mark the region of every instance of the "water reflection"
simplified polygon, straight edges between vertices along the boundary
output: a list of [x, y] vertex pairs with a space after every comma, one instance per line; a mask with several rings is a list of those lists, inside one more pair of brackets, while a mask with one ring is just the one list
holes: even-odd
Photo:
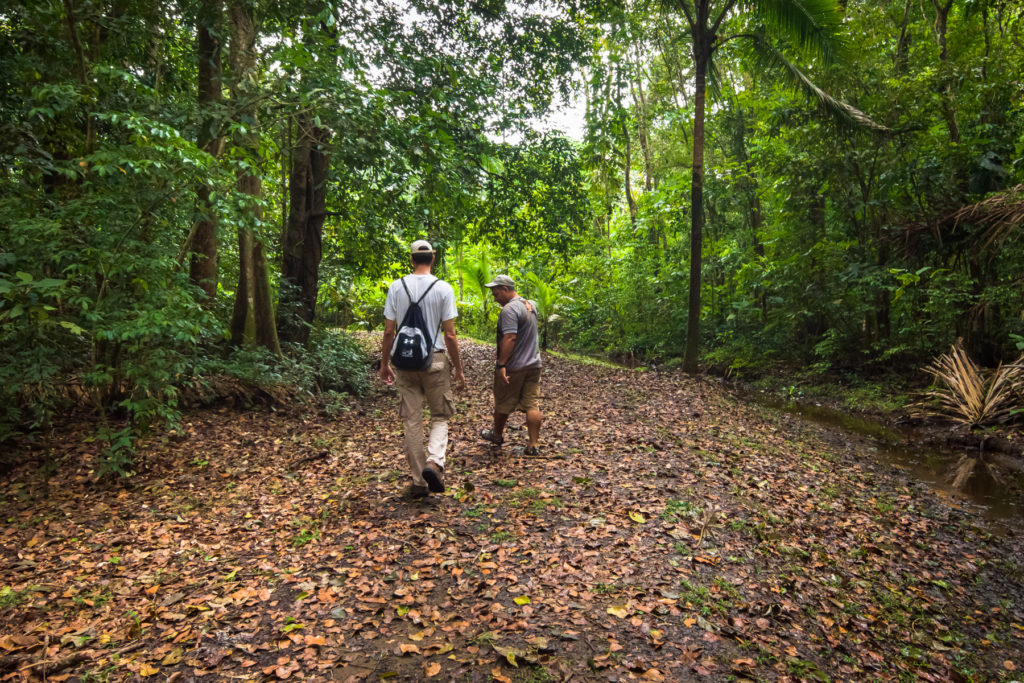
[[[868, 437], [866, 451], [882, 462], [901, 468], [927, 484], [944, 498], [955, 503], [959, 501], [973, 503], [983, 508], [982, 515], [991, 523], [1020, 525], [1021, 511], [1020, 492], [1013, 489], [1007, 480], [1012, 474], [1000, 475], [1000, 481], [996, 480], [985, 465], [979, 464], [963, 488], [955, 491], [950, 484], [951, 475], [964, 450], [947, 450], [921, 445], [927, 440], [922, 432], [908, 428], [899, 428], [816, 404], [795, 402], [768, 394], [753, 392], [745, 396], [757, 403], [782, 412], [797, 415], [813, 424], [843, 431], [853, 436]], [[971, 455], [976, 457], [979, 453], [972, 450]]]

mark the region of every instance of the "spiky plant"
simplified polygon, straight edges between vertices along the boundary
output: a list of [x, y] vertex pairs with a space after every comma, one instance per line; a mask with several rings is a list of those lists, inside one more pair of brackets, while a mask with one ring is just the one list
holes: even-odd
[[973, 362], [961, 346], [957, 344], [952, 347], [950, 354], [942, 354], [924, 369], [932, 375], [935, 387], [925, 394], [927, 404], [919, 404], [927, 414], [942, 416], [975, 429], [1005, 421], [1016, 408], [1014, 391], [1024, 378], [1024, 365], [1019, 361], [1007, 365], [1001, 364], [992, 371], [986, 372]]
[[[1024, 385], [1024, 357], [1011, 364], [1000, 366], [986, 373], [973, 362], [958, 342], [949, 353], [939, 356], [924, 370], [933, 376], [933, 388], [924, 395], [924, 401], [917, 404], [919, 415], [941, 416], [967, 426], [973, 430], [1005, 421], [1021, 410], [1020, 401], [1021, 390]], [[982, 448], [980, 456], [962, 455], [952, 470], [952, 485], [956, 488], [962, 487], [972, 475], [979, 462], [989, 465], [984, 459], [984, 438], [980, 444]]]

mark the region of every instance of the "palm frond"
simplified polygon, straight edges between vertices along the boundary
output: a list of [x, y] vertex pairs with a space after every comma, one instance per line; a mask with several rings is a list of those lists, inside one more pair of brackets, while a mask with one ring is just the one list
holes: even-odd
[[1015, 391], [1024, 379], [1024, 363], [1020, 359], [1014, 363], [1006, 365], [1001, 364], [993, 371], [984, 373], [973, 361], [959, 344], [953, 346], [950, 353], [941, 355], [924, 369], [932, 376], [936, 387], [924, 394], [925, 401], [915, 406], [923, 411], [918, 415], [939, 415], [971, 427], [979, 427], [1003, 421], [1015, 411]]
[[546, 322], [553, 313], [557, 305], [556, 300], [557, 296], [554, 288], [546, 282], [541, 279], [536, 273], [530, 272], [526, 272], [525, 279], [530, 283], [530, 291], [531, 297], [537, 302], [539, 319]]
[[982, 201], [963, 207], [943, 221], [952, 223], [954, 229], [962, 222], [975, 223], [984, 226], [985, 230], [978, 244], [986, 249], [1004, 242], [1014, 236], [1014, 232], [1024, 224], [1024, 183], [998, 193]]
[[842, 20], [836, 10], [836, 4], [827, 0], [754, 0], [750, 4], [752, 14], [760, 20], [775, 33], [783, 34], [804, 52], [819, 57], [826, 63], [834, 61], [839, 49], [836, 30]]
[[874, 122], [868, 115], [856, 108], [830, 95], [813, 83], [807, 75], [783, 55], [761, 32], [744, 35], [749, 39], [748, 43], [754, 58], [765, 71], [775, 72], [784, 82], [816, 103], [821, 110], [828, 115], [845, 124], [868, 128], [878, 131], [888, 131], [886, 127]]
[[486, 303], [489, 292], [484, 285], [492, 280], [488, 255], [484, 252], [481, 252], [476, 259], [472, 259], [464, 257], [455, 264], [456, 269], [473, 285], [475, 285]]
[[724, 79], [722, 72], [718, 65], [718, 61], [714, 57], [714, 52], [709, 60], [706, 75], [706, 86], [711, 100], [717, 101], [721, 99], [722, 86]]

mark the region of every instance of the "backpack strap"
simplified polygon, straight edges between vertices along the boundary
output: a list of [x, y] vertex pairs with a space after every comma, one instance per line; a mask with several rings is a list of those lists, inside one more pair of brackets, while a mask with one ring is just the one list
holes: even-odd
[[[439, 278], [435, 278], [415, 303], [417, 305], [419, 305], [432, 288], [439, 280]], [[400, 280], [410, 303], [413, 303], [411, 295], [403, 277]]]

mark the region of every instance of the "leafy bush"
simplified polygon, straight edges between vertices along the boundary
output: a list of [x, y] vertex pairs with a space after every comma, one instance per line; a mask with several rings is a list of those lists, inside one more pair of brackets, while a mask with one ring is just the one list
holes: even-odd
[[315, 328], [305, 348], [295, 352], [295, 358], [310, 368], [312, 387], [319, 393], [333, 391], [362, 395], [367, 391], [369, 384], [368, 366], [370, 359], [352, 336], [343, 331], [324, 328]]
[[265, 402], [283, 403], [326, 394], [329, 401], [336, 401], [336, 393], [363, 394], [368, 388], [368, 357], [352, 336], [342, 331], [318, 327], [313, 330], [308, 345], [284, 344], [285, 356], [278, 356], [262, 347], [234, 349], [224, 356], [210, 355], [199, 357], [184, 387], [188, 402], [204, 404], [222, 400], [231, 400], [242, 403]]

